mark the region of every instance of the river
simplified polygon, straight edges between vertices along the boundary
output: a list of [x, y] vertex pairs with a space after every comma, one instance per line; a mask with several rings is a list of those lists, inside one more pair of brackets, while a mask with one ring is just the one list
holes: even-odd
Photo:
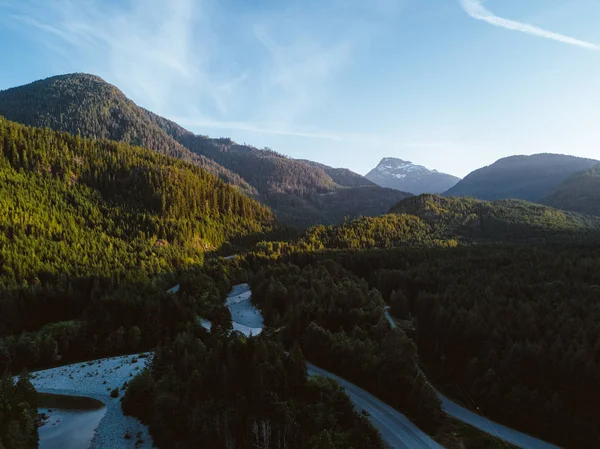
[[95, 430], [107, 410], [102, 402], [87, 397], [59, 395], [44, 393], [39, 393], [39, 413], [43, 414], [48, 417], [39, 429], [40, 442], [39, 449], [85, 449], [89, 448]]

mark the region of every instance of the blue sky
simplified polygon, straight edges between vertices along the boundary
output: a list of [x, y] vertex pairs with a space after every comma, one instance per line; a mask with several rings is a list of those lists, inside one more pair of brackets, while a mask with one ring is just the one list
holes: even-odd
[[600, 158], [600, 2], [593, 0], [185, 0], [0, 0], [0, 49], [3, 55], [0, 90], [61, 73], [91, 72], [116, 85], [135, 102], [204, 135], [225, 136], [262, 148], [266, 146], [293, 157], [305, 158], [366, 173], [384, 157], [398, 157], [460, 176], [507, 155], [552, 152]]

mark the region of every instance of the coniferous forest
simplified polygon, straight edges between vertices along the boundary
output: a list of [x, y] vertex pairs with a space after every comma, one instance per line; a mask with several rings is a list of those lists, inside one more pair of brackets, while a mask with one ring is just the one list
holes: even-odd
[[[120, 92], [107, 91], [125, 113], [97, 123], [98, 114], [68, 98], [54, 108], [34, 87], [27, 97], [45, 111], [42, 124], [60, 128], [56, 110], [67, 108], [73, 120], [66, 132], [25, 126], [0, 118], [0, 375], [0, 449], [37, 447], [37, 398], [26, 371], [109, 356], [154, 351], [145, 370], [130, 382], [122, 401], [122, 410], [146, 423], [157, 447], [274, 448], [384, 448], [380, 435], [334, 380], [308, 375], [307, 365], [315, 364], [370, 392], [399, 411], [447, 447], [481, 448], [468, 439], [448, 441], [448, 421], [435, 390], [490, 419], [567, 448], [600, 447], [600, 419], [595, 402], [600, 390], [600, 218], [566, 210], [595, 213], [592, 199], [597, 177], [594, 169], [571, 176], [551, 198], [565, 211], [512, 198], [494, 201], [384, 192], [361, 182], [361, 176], [286, 158], [273, 152], [195, 135], [122, 99]], [[246, 337], [235, 331], [225, 299], [233, 284], [249, 282], [254, 305], [261, 311], [266, 326], [260, 337]], [[88, 83], [104, 85], [98, 78], [79, 77], [54, 80], [62, 90], [89, 93]], [[11, 92], [8, 106], [23, 121], [31, 120], [31, 105], [19, 102], [19, 92]], [[266, 203], [289, 222], [322, 223], [299, 234], [282, 225]], [[323, 210], [335, 203], [336, 211], [325, 221]], [[92, 105], [102, 104], [100, 94], [87, 98]], [[201, 326], [201, 318], [212, 321], [210, 331]], [[73, 123], [87, 130], [83, 138]], [[403, 199], [387, 211], [386, 203]], [[339, 220], [341, 212], [355, 219]]]

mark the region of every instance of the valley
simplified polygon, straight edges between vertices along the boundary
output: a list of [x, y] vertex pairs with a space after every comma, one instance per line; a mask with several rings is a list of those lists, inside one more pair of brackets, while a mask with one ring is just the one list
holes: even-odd
[[[474, 449], [507, 445], [529, 449], [594, 447], [600, 424], [592, 402], [598, 394], [598, 319], [600, 220], [596, 209], [598, 160], [548, 154], [509, 157], [460, 179], [388, 156], [367, 176], [221, 138], [198, 135], [135, 104], [115, 87], [90, 74], [61, 75], [0, 93], [0, 155], [0, 372], [0, 448], [68, 446], [72, 434], [79, 447], [171, 447], [343, 449], [440, 447]], [[35, 392], [86, 397], [100, 401], [102, 407], [86, 411], [44, 406]], [[38, 431], [38, 408], [51, 417]]]

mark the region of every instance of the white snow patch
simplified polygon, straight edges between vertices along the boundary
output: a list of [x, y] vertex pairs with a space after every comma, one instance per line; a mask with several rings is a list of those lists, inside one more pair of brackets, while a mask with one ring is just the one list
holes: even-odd
[[[147, 428], [135, 418], [123, 415], [119, 398], [110, 398], [110, 393], [116, 386], [121, 390], [125, 381], [129, 381], [145, 367], [146, 358], [139, 358], [135, 355], [128, 355], [69, 365], [32, 373], [32, 383], [39, 392], [90, 397], [103, 402], [106, 406], [106, 412], [95, 431], [95, 434], [89, 449], [104, 448], [152, 448], [153, 444]], [[139, 431], [144, 443], [136, 446], [136, 436]], [[128, 441], [123, 437], [127, 433], [133, 436]], [[120, 397], [124, 394], [120, 390]]]

